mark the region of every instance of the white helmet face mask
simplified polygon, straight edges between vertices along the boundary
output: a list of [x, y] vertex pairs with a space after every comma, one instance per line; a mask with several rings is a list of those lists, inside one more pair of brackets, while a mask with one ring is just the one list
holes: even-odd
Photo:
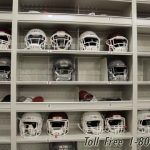
[[82, 128], [81, 130], [86, 134], [91, 134], [98, 135], [102, 133], [103, 133], [104, 127], [104, 122], [102, 117], [100, 113], [98, 112], [85, 112], [82, 117], [81, 120], [81, 128]]
[[69, 34], [64, 31], [57, 31], [56, 33], [52, 35], [50, 39], [52, 48], [54, 48], [54, 50], [68, 50], [71, 46], [72, 42], [72, 38]]
[[57, 116], [53, 116], [55, 117], [52, 117], [52, 119], [48, 119], [47, 122], [47, 128], [48, 134], [52, 135], [57, 137], [58, 136], [64, 135], [68, 133], [69, 129], [69, 120], [68, 119], [64, 119], [60, 116], [61, 117]]
[[112, 115], [114, 116], [105, 119], [106, 132], [108, 132], [116, 134], [120, 134], [125, 132], [125, 118], [119, 115]]
[[150, 111], [142, 111], [144, 112], [141, 111], [138, 115], [138, 132], [141, 133], [150, 133]]
[[41, 30], [39, 29], [33, 29], [29, 31], [25, 37], [24, 41], [25, 39], [25, 44], [27, 49], [31, 49], [44, 50], [46, 48], [47, 40], [46, 34]]
[[83, 33], [80, 35], [80, 50], [84, 50], [87, 51], [85, 50], [90, 51], [100, 51], [100, 39], [94, 32], [90, 31], [87, 31]]
[[11, 67], [10, 63], [10, 59], [8, 58], [0, 58], [0, 79], [1, 81], [5, 81], [6, 79], [6, 81], [10, 79]]
[[61, 59], [57, 60], [54, 64], [54, 79], [57, 81], [68, 81], [72, 80], [73, 66], [72, 62], [70, 60], [66, 59]]
[[128, 42], [127, 38], [126, 38], [123, 36], [114, 36], [114, 37], [109, 39], [106, 41], [106, 45], [108, 45], [109, 49], [109, 51], [120, 52], [127, 52], [128, 50]]
[[19, 127], [20, 131], [20, 135], [24, 137], [32, 137], [39, 136], [41, 134], [42, 130], [42, 126], [43, 122], [42, 117], [39, 113], [25, 113], [20, 120]]
[[11, 45], [11, 35], [6, 33], [2, 31], [0, 31], [0, 50], [6, 50], [10, 49]]
[[128, 69], [124, 62], [120, 60], [113, 60], [115, 61], [111, 61], [108, 66], [108, 75], [109, 81], [127, 81], [128, 79]]

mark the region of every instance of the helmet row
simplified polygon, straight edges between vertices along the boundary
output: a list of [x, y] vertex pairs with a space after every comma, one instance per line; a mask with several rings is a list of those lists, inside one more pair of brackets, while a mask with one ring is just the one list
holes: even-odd
[[[25, 43], [27, 49], [46, 49], [46, 47], [48, 44], [48, 39], [45, 33], [45, 32], [40, 29], [31, 29], [26, 35], [24, 39]], [[91, 31], [86, 31], [80, 35], [80, 42], [79, 40], [80, 46], [80, 50], [99, 51], [100, 51], [100, 39], [97, 35], [97, 34]], [[57, 31], [57, 32], [53, 34], [50, 38], [50, 44], [53, 49], [58, 50], [68, 50], [71, 46], [73, 39], [67, 32], [63, 31]], [[110, 35], [106, 41], [107, 42], [105, 42], [108, 47], [108, 51], [121, 52], [127, 52], [128, 50], [128, 39], [124, 36], [120, 34], [116, 33], [118, 34], [113, 33], [115, 34]], [[6, 50], [11, 48], [11, 36], [8, 32], [2, 31], [0, 31], [0, 50]]]
[[[64, 31], [58, 31], [51, 36], [49, 40], [48, 39], [45, 33], [45, 32], [40, 29], [31, 29], [26, 35], [24, 40], [27, 49], [42, 49], [40, 50], [46, 49], [46, 48], [48, 45], [55, 50], [66, 50], [70, 49], [71, 45], [72, 45], [73, 39], [71, 36], [71, 35]], [[94, 51], [100, 51], [100, 37], [96, 36], [98, 35], [92, 31], [86, 31], [81, 34], [79, 40], [80, 50]], [[128, 50], [128, 42], [127, 38], [120, 34], [113, 34], [106, 40], [105, 44], [107, 45], [108, 49], [108, 51], [121, 52], [127, 52]]]
[[[126, 130], [126, 124], [125, 117], [122, 117], [124, 116], [118, 114], [114, 114], [110, 112], [108, 116], [104, 118], [104, 117], [101, 113], [97, 112], [85, 112], [84, 114], [83, 112], [81, 119], [81, 123], [77, 126], [86, 134], [94, 134], [96, 135], [101, 134], [104, 132], [109, 133], [120, 134], [125, 132]], [[24, 137], [27, 137], [38, 136], [41, 134], [43, 125], [43, 119], [40, 113], [24, 113], [20, 119], [19, 120], [19, 125], [20, 135]], [[66, 135], [69, 131], [69, 119], [67, 113], [63, 112], [51, 112], [48, 116], [48, 117], [46, 121], [46, 128], [47, 132], [49, 135], [53, 135], [55, 137], [63, 135]]]
[[[74, 70], [74, 66], [71, 60], [67, 59], [59, 59], [54, 63], [53, 68], [54, 76], [54, 80], [59, 81], [67, 81], [72, 80], [73, 73], [75, 69]], [[117, 59], [118, 60], [113, 60], [108, 63], [108, 77], [109, 81], [127, 81], [128, 79], [128, 68], [124, 61]]]
[[[60, 59], [56, 59], [58, 60], [54, 62], [53, 66], [53, 70], [54, 80], [59, 81], [68, 81], [72, 80], [73, 76], [73, 73], [75, 70], [73, 62], [69, 59], [66, 59], [62, 58]], [[110, 62], [109, 61], [108, 68], [108, 77], [109, 81], [124, 81], [128, 80], [128, 68], [126, 64], [121, 60], [114, 60]], [[11, 64], [10, 59], [5, 57], [1, 57], [0, 60], [0, 80], [9, 80], [10, 78], [11, 68]]]

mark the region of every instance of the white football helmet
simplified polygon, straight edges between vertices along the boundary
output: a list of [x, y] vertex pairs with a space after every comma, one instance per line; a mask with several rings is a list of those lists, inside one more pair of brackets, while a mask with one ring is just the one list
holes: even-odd
[[104, 121], [102, 115], [98, 112], [87, 112], [83, 113], [83, 114], [81, 118], [81, 128], [79, 124], [79, 127], [85, 134], [91, 134], [98, 135], [102, 133], [103, 133], [104, 127]]
[[108, 77], [109, 81], [127, 81], [128, 79], [128, 68], [126, 64], [121, 60], [115, 60], [111, 61], [108, 65]]
[[39, 136], [41, 134], [42, 130], [43, 121], [42, 117], [40, 113], [34, 113], [28, 112], [30, 113], [24, 113], [21, 118], [22, 119], [18, 119], [20, 120], [19, 127], [20, 131], [20, 135], [24, 137], [32, 137]]
[[59, 81], [68, 81], [72, 80], [72, 76], [74, 69], [73, 70], [73, 65], [71, 61], [72, 60], [66, 59], [59, 59], [54, 63], [53, 70], [54, 76], [54, 80]]
[[80, 50], [84, 50], [87, 51], [85, 50], [90, 51], [100, 51], [100, 39], [94, 32], [90, 31], [87, 31], [83, 33], [80, 35]]
[[114, 34], [110, 36], [106, 42], [106, 44], [108, 47], [108, 51], [121, 52], [127, 52], [128, 50], [128, 39], [120, 34]]
[[11, 35], [7, 33], [4, 31], [0, 31], [0, 50], [7, 50], [11, 48]]
[[108, 133], [120, 134], [125, 132], [126, 126], [125, 118], [120, 115], [113, 114], [115, 115], [110, 115], [110, 117], [106, 117], [105, 120], [105, 131]]
[[47, 121], [47, 130], [48, 134], [52, 135], [56, 137], [58, 136], [67, 134], [69, 130], [69, 122], [67, 114], [64, 112], [53, 112], [49, 114]]
[[64, 31], [57, 31], [57, 32], [53, 34], [50, 38], [50, 40], [52, 48], [54, 48], [54, 50], [68, 50], [71, 46], [72, 42], [72, 38], [69, 34]]
[[138, 128], [138, 132], [141, 133], [150, 133], [150, 111], [140, 111], [138, 114], [138, 126], [137, 124]]
[[46, 47], [47, 41], [47, 37], [45, 33], [43, 33], [45, 32], [39, 29], [31, 29], [26, 35], [24, 40], [25, 42], [26, 48], [29, 49], [37, 49], [44, 50]]

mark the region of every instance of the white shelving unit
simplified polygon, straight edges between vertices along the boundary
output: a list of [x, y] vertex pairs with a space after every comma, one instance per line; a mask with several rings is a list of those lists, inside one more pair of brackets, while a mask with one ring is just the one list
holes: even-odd
[[[101, 149], [106, 150], [145, 150], [150, 148], [150, 146], [146, 147], [138, 147], [134, 141], [131, 146], [129, 144], [132, 138], [136, 139], [142, 137], [150, 137], [150, 134], [137, 134], [137, 114], [139, 110], [150, 110], [150, 68], [149, 70], [150, 62], [150, 2], [147, 0], [72, 0], [7, 0], [4, 1], [0, 0], [0, 28], [6, 28], [12, 31], [12, 43], [11, 50], [6, 50], [0, 51], [0, 55], [6, 55], [11, 57], [11, 81], [0, 81], [0, 100], [7, 94], [11, 94], [11, 102], [0, 102], [0, 150], [25, 150], [29, 149], [36, 150], [49, 150], [49, 143], [53, 142], [70, 141], [77, 142], [77, 146], [78, 150], [97, 150]], [[85, 135], [76, 126], [80, 122], [81, 114], [86, 111], [98, 111], [104, 113], [110, 111], [117, 111], [125, 113], [127, 121], [127, 133], [120, 135], [110, 135], [105, 133], [100, 136], [100, 142], [99, 147], [84, 147]], [[67, 112], [71, 120], [71, 126], [69, 134], [63, 137], [55, 138], [47, 135], [44, 127], [42, 135], [36, 138], [23, 138], [19, 135], [18, 128], [18, 114], [25, 112], [39, 112], [47, 116], [48, 112], [59, 111]], [[45, 31], [46, 35], [49, 37], [56, 31], [60, 29], [68, 31], [73, 38], [73, 43], [70, 50], [66, 51], [47, 49], [42, 51], [36, 50], [25, 50], [24, 37], [28, 31], [33, 28], [40, 28]], [[53, 81], [52, 74], [52, 64], [57, 57], [68, 56], [76, 65], [76, 70], [73, 76], [73, 81]], [[113, 82], [108, 81], [107, 68], [107, 62], [115, 58], [119, 58], [125, 61], [129, 69], [129, 80], [124, 82], [121, 81]], [[123, 32], [129, 41], [129, 52], [121, 53], [110, 52], [106, 51], [105, 42], [108, 35], [114, 31]], [[97, 52], [84, 52], [79, 50], [79, 35], [83, 32], [89, 30], [94, 31], [101, 39], [101, 51]], [[112, 102], [108, 101], [90, 102], [80, 102], [78, 94], [80, 89], [88, 90], [99, 98], [107, 96], [113, 97], [117, 96], [122, 98], [122, 101]], [[46, 101], [42, 103], [22, 103], [17, 101], [17, 96], [33, 96], [42, 95]], [[104, 142], [107, 136], [116, 139], [122, 139], [124, 143], [123, 147], [117, 148], [104, 146]], [[39, 11], [39, 13], [33, 12], [28, 12], [31, 10]], [[95, 15], [88, 15], [94, 11]]]

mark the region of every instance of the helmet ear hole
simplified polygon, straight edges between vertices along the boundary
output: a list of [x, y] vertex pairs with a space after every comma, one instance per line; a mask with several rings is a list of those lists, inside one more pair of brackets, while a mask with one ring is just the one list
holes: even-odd
[[41, 50], [46, 49], [47, 39], [46, 34], [40, 29], [31, 29], [26, 35], [24, 39], [25, 43], [27, 49], [39, 49]]

